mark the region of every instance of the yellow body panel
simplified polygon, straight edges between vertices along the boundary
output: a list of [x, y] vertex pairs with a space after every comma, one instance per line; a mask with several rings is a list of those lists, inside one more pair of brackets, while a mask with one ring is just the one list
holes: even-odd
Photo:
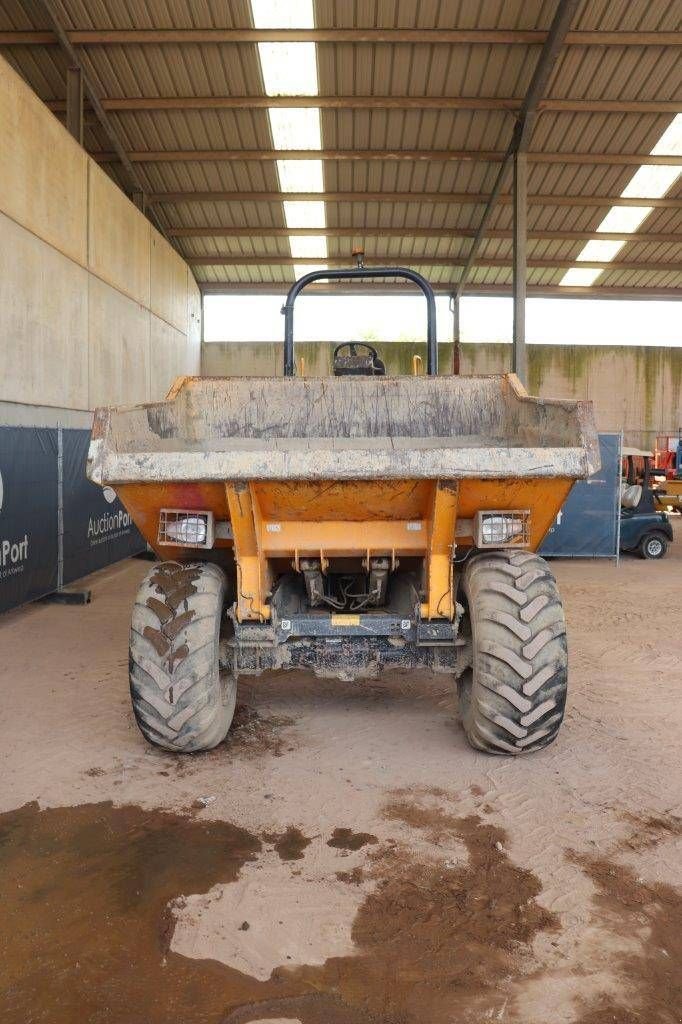
[[303, 522], [334, 519], [349, 522], [360, 522], [372, 519], [416, 519], [422, 517], [428, 508], [433, 488], [433, 480], [398, 480], [352, 481], [279, 481], [255, 482], [254, 487], [263, 517], [275, 520], [295, 520]]
[[663, 486], [665, 490], [666, 494], [660, 494], [654, 489], [654, 497], [656, 502], [664, 509], [668, 507], [682, 511], [682, 479], [668, 479]]
[[534, 551], [538, 549], [566, 499], [575, 481], [571, 479], [553, 478], [487, 480], [483, 479], [461, 480], [459, 490], [458, 515], [460, 519], [471, 519], [477, 511], [491, 509], [529, 509], [531, 513], [530, 520], [530, 540], [529, 549]]
[[[530, 510], [530, 550], [537, 550], [571, 489], [574, 480], [564, 478], [474, 479], [456, 481], [412, 480], [379, 481], [275, 481], [244, 483], [148, 483], [119, 485], [116, 490], [145, 538], [162, 558], [187, 560], [194, 554], [190, 549], [157, 544], [158, 521], [160, 508], [212, 511], [217, 522], [231, 521], [234, 540], [216, 540], [215, 548], [234, 548], [238, 581], [237, 614], [240, 620], [268, 620], [270, 613], [268, 603], [272, 581], [271, 559], [287, 559], [296, 567], [301, 556], [320, 557], [324, 569], [330, 557], [359, 557], [367, 564], [370, 556], [419, 557], [424, 560], [425, 597], [421, 615], [426, 618], [453, 618], [455, 609], [455, 582], [452, 565], [455, 546], [466, 548], [474, 542], [461, 522], [471, 520], [479, 510]], [[458, 519], [461, 527], [456, 540]]]

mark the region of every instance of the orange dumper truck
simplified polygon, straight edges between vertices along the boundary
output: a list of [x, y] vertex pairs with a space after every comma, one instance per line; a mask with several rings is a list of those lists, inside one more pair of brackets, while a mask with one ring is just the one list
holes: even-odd
[[[209, 750], [226, 738], [234, 711], [238, 678], [281, 669], [312, 671], [321, 677], [370, 678], [385, 670], [446, 672], [458, 683], [461, 720], [472, 746], [492, 753], [518, 755], [538, 750], [555, 739], [563, 717], [567, 683], [566, 631], [562, 604], [552, 572], [536, 552], [575, 481], [598, 470], [598, 443], [590, 403], [530, 398], [514, 375], [438, 376], [434, 294], [425, 279], [412, 270], [392, 267], [311, 272], [294, 284], [286, 300], [283, 377], [180, 378], [164, 402], [96, 411], [88, 462], [89, 479], [114, 489], [159, 558], [143, 581], [133, 607], [130, 640], [130, 687], [136, 720], [146, 739], [171, 751]], [[331, 377], [296, 376], [293, 334], [295, 299], [307, 285], [319, 279], [403, 277], [420, 287], [427, 301], [427, 375], [390, 377], [374, 349], [354, 342], [338, 348]]]

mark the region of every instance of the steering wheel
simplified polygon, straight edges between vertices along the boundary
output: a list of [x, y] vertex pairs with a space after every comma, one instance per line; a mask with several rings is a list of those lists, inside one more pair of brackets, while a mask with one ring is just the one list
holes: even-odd
[[366, 350], [371, 356], [373, 362], [378, 360], [379, 358], [377, 351], [372, 345], [362, 342], [344, 342], [335, 347], [333, 355], [333, 359], [335, 360], [341, 351], [348, 348], [351, 357], [356, 357], [358, 354], [357, 349], [360, 348]]

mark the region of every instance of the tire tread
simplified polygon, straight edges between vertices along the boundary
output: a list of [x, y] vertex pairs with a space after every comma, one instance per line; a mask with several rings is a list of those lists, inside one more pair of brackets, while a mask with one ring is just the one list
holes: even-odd
[[461, 717], [468, 739], [475, 748], [497, 754], [522, 754], [540, 749], [555, 740], [563, 718], [567, 686], [567, 651], [564, 613], [554, 577], [546, 562], [533, 552], [500, 551], [476, 556], [467, 565], [462, 576], [462, 590], [469, 609], [472, 637], [472, 662], [459, 679]]
[[154, 565], [141, 584], [133, 608], [130, 636], [129, 660], [131, 698], [136, 721], [145, 738], [156, 745], [175, 752], [207, 750], [224, 740], [232, 720], [236, 698], [236, 679], [220, 673], [218, 649], [227, 582], [223, 571], [211, 563], [183, 564], [167, 562]]

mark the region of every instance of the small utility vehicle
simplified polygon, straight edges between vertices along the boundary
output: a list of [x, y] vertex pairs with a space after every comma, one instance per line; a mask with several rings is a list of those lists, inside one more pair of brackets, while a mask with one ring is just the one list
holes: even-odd
[[[669, 543], [673, 541], [672, 525], [666, 512], [660, 510], [659, 499], [651, 481], [657, 472], [652, 463], [653, 453], [631, 448], [623, 448], [622, 453], [627, 465], [626, 476], [621, 489], [620, 546], [621, 551], [637, 553], [644, 559], [659, 559], [665, 556]], [[641, 473], [637, 469], [637, 464], [641, 465]]]

